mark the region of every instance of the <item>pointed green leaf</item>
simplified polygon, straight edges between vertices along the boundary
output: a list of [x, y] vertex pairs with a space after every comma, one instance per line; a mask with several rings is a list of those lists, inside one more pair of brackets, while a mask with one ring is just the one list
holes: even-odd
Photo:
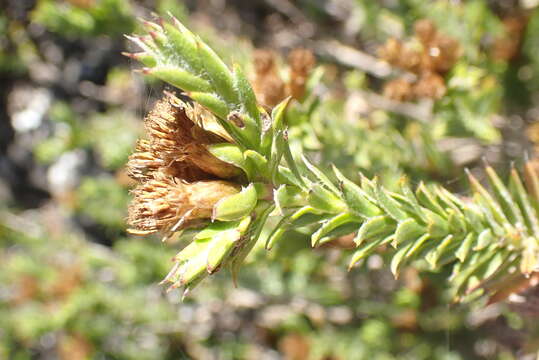
[[308, 196], [308, 203], [313, 207], [321, 211], [328, 213], [333, 213], [335, 214], [343, 212], [346, 210], [346, 206], [344, 202], [338, 197], [336, 195], [320, 185], [321, 184], [316, 184], [311, 187]]
[[230, 269], [231, 273], [234, 283], [238, 282], [237, 281], [237, 276], [239, 272], [240, 268], [244, 261], [255, 245], [259, 238], [265, 223], [270, 213], [273, 211], [274, 207], [266, 202], [260, 202], [257, 206], [255, 210], [257, 216], [254, 217], [254, 221], [252, 225], [253, 230], [250, 238], [247, 238], [247, 242], [239, 249], [239, 251], [230, 262]]
[[249, 164], [249, 168], [253, 169], [252, 173], [254, 177], [260, 177], [264, 179], [268, 179], [271, 177], [269, 173], [268, 163], [265, 157], [253, 150], [246, 150], [244, 153], [245, 163]]
[[187, 286], [198, 280], [199, 280], [207, 275], [206, 268], [206, 263], [207, 249], [196, 256], [192, 258], [183, 265], [181, 270], [180, 283], [181, 286]]
[[464, 216], [467, 220], [468, 224], [470, 224], [472, 232], [473, 231], [478, 232], [482, 231], [485, 227], [483, 223], [483, 216], [480, 212], [478, 208], [477, 208], [472, 204], [465, 204], [463, 210]]
[[438, 243], [435, 243], [433, 248], [425, 255], [425, 259], [433, 270], [437, 268], [439, 260], [451, 246], [453, 242], [453, 235], [448, 235]]
[[145, 71], [146, 74], [151, 75], [176, 87], [184, 91], [207, 92], [211, 92], [212, 90], [210, 83], [203, 79], [179, 68], [172, 66], [156, 66], [149, 70]]
[[215, 205], [213, 210], [212, 219], [226, 221], [238, 220], [250, 214], [256, 206], [258, 195], [255, 187], [252, 183], [237, 194], [231, 195], [222, 199]]
[[375, 177], [374, 181], [369, 179], [361, 173], [360, 174], [360, 178], [361, 188], [373, 199], [377, 199], [376, 192], [376, 185], [375, 181], [376, 179]]
[[282, 157], [285, 145], [283, 130], [279, 130], [274, 132], [274, 137], [271, 145], [269, 166], [269, 170], [272, 177], [272, 183], [278, 183], [278, 168], [281, 162]]
[[[414, 243], [413, 241], [408, 241], [410, 242], [406, 244], [398, 250], [397, 251], [393, 256], [391, 260], [390, 267], [390, 269], [393, 275], [397, 278], [399, 269], [406, 259], [406, 255], [411, 248], [413, 247]], [[423, 235], [426, 236], [428, 235]]]
[[533, 202], [536, 207], [536, 211], [538, 211], [537, 206], [539, 199], [539, 178], [537, 174], [535, 162], [529, 161], [525, 163], [524, 170], [524, 175], [526, 187], [531, 195], [531, 196], [535, 201]]
[[506, 187], [496, 173], [489, 165], [486, 169], [487, 176], [492, 186], [493, 192], [499, 204], [507, 218], [514, 224], [517, 223], [524, 225], [524, 219], [520, 210]]
[[401, 206], [393, 199], [392, 199], [382, 187], [380, 184], [376, 184], [375, 192], [379, 205], [394, 219], [398, 221], [402, 221], [408, 219], [409, 217], [401, 208]]
[[210, 239], [222, 232], [228, 230], [237, 228], [241, 221], [214, 221], [207, 226], [202, 230], [197, 233], [194, 238], [196, 240]]
[[[188, 92], [189, 97], [200, 104], [205, 107], [212, 112], [221, 119], [226, 119], [228, 115], [229, 111], [226, 103], [220, 98], [214, 94], [205, 92]], [[233, 137], [233, 132], [229, 134]], [[230, 132], [228, 128], [224, 129]], [[227, 126], [231, 127], [232, 125]]]
[[500, 206], [492, 197], [488, 192], [475, 178], [468, 170], [468, 178], [472, 188], [475, 192], [475, 196], [474, 196], [483, 207], [486, 211], [488, 209], [495, 223], [501, 224], [508, 223], [508, 219], [503, 212]]
[[283, 145], [283, 155], [285, 160], [289, 167], [292, 174], [294, 175], [295, 179], [299, 185], [301, 187], [305, 188], [306, 184], [304, 179], [301, 175], [294, 159], [291, 152], [288, 140], [288, 136], [287, 132], [285, 132], [284, 137], [285, 137], [285, 141]]
[[274, 131], [280, 131], [286, 129], [285, 117], [286, 111], [291, 99], [289, 96], [274, 107], [271, 113], [271, 121], [272, 127]]
[[528, 229], [528, 234], [539, 238], [539, 222], [536, 211], [532, 205], [528, 195], [516, 170], [512, 169], [511, 173], [510, 184], [509, 184], [511, 191], [514, 195], [521, 209], [525, 219], [526, 225]]
[[207, 45], [201, 40], [197, 38], [196, 41], [199, 55], [205, 71], [216, 91], [225, 101], [227, 103], [235, 106], [239, 106], [239, 100], [233, 85], [233, 80], [231, 72], [217, 54]]
[[299, 188], [295, 186], [287, 185], [282, 185], [274, 191], [274, 201], [279, 212], [282, 213], [282, 209], [289, 208], [305, 206], [305, 193]]
[[381, 214], [381, 210], [374, 204], [374, 200], [369, 197], [360, 187], [348, 179], [333, 165], [333, 170], [340, 182], [340, 186], [343, 197], [349, 209], [358, 215], [368, 218]]
[[283, 166], [278, 166], [278, 183], [281, 184], [285, 183], [286, 184], [295, 185], [301, 188], [305, 191], [308, 191], [312, 183], [308, 181], [309, 180], [301, 176], [301, 182], [298, 178], [290, 169]]
[[396, 226], [394, 220], [388, 216], [384, 215], [380, 215], [369, 219], [363, 223], [359, 229], [354, 241], [358, 247], [360, 245], [366, 240], [376, 238], [383, 235], [387, 234], [389, 232], [393, 233]]
[[395, 232], [394, 246], [397, 247], [401, 244], [405, 243], [414, 239], [416, 239], [426, 233], [426, 229], [422, 226], [418, 224], [415, 220], [410, 218], [403, 221], [399, 222]]
[[208, 242], [210, 238], [201, 238], [193, 241], [183, 249], [175, 256], [173, 260], [174, 262], [183, 263], [190, 259], [195, 257], [199, 254], [206, 249]]
[[373, 241], [365, 242], [355, 251], [349, 264], [349, 269], [350, 269], [363, 259], [371, 255], [375, 251], [377, 247], [390, 242], [393, 241], [393, 234], [385, 238], [381, 237]]
[[495, 250], [490, 250], [483, 252], [478, 252], [469, 258], [466, 262], [461, 264], [461, 270], [453, 275], [450, 281], [455, 290], [455, 293], [459, 293], [461, 289], [465, 284], [468, 279], [472, 276], [495, 255], [496, 255], [497, 251]]
[[433, 212], [427, 209], [423, 210], [427, 218], [427, 227], [429, 234], [433, 237], [443, 237], [447, 235], [449, 231], [449, 227], [448, 223], [444, 218]]
[[187, 70], [191, 70], [197, 74], [204, 74], [204, 66], [198, 55], [196, 42], [193, 34], [178, 22], [174, 25], [164, 21], [163, 25], [165, 32], [169, 38], [171, 47], [175, 54], [181, 58]]
[[309, 161], [306, 157], [302, 155], [302, 160], [306, 166], [311, 172], [313, 174], [316, 181], [322, 183], [328, 189], [336, 195], [339, 195], [340, 193], [336, 186], [335, 186], [325, 174]]
[[244, 170], [248, 177], [252, 177], [251, 169], [246, 162], [244, 157], [242, 151], [238, 145], [229, 143], [220, 143], [218, 144], [212, 144], [207, 146], [208, 151], [214, 156], [219, 159], [225, 162], [233, 165]]
[[416, 195], [419, 203], [423, 206], [443, 217], [446, 215], [444, 210], [431, 192], [425, 185], [422, 181], [416, 190]]
[[428, 220], [422, 208], [418, 202], [415, 195], [409, 186], [406, 178], [402, 178], [399, 182], [402, 195], [406, 198], [407, 202], [411, 205], [414, 215], [419, 216], [423, 222], [427, 223]]
[[233, 249], [236, 242], [240, 239], [241, 235], [237, 229], [231, 229], [222, 232], [216, 235], [211, 241], [209, 245], [206, 268], [208, 273], [212, 274], [218, 270], [227, 256], [228, 256]]
[[414, 255], [416, 255], [418, 251], [422, 248], [430, 237], [430, 235], [428, 234], [424, 234], [413, 243], [413, 245], [406, 254], [406, 257], [411, 259]]
[[448, 231], [455, 235], [462, 235], [468, 233], [467, 227], [466, 220], [464, 216], [460, 211], [456, 212], [452, 207], [446, 211], [449, 214], [447, 222], [449, 227]]
[[144, 65], [146, 67], [151, 68], [157, 65], [157, 60], [154, 54], [146, 51], [142, 51], [144, 52], [130, 53], [122, 52], [123, 55], [138, 61]]
[[234, 87], [238, 92], [240, 101], [245, 109], [247, 113], [251, 117], [256, 121], [258, 130], [261, 128], [260, 119], [260, 113], [258, 109], [256, 98], [252, 88], [247, 78], [243, 72], [242, 68], [238, 64], [234, 64], [233, 70], [234, 82]]
[[477, 243], [475, 247], [472, 249], [475, 251], [481, 250], [492, 244], [494, 241], [494, 237], [492, 233], [491, 229], [484, 229], [479, 235], [477, 239]]
[[460, 262], [464, 262], [467, 258], [474, 243], [476, 239], [476, 235], [473, 233], [469, 233], [464, 239], [456, 253], [456, 257], [458, 258]]
[[314, 247], [318, 246], [322, 238], [336, 228], [348, 223], [358, 222], [359, 220], [358, 218], [349, 213], [344, 213], [336, 216], [324, 222], [318, 230], [312, 234], [311, 239], [311, 246]]
[[282, 236], [288, 229], [289, 224], [291, 215], [284, 215], [280, 220], [275, 226], [270, 234], [267, 238], [266, 242], [265, 247], [267, 250], [271, 250], [276, 243], [282, 238]]

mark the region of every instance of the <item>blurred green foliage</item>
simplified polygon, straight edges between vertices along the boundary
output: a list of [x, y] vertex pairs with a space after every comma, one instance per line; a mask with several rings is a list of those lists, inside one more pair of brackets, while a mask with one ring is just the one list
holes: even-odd
[[[11, 359], [253, 359], [514, 359], [527, 343], [531, 353], [538, 334], [536, 323], [497, 304], [490, 319], [474, 307], [445, 305], [450, 301], [439, 279], [449, 274], [411, 274], [409, 279], [394, 280], [387, 270], [387, 259], [379, 253], [348, 274], [343, 265], [348, 260], [345, 249], [331, 246], [312, 252], [306, 231], [295, 229], [268, 254], [261, 246], [252, 253], [238, 280], [239, 288], [232, 288], [229, 274], [220, 273], [181, 303], [178, 291], [167, 292], [158, 284], [167, 273], [173, 256], [188, 243], [189, 232], [176, 242], [164, 244], [155, 239], [126, 238], [124, 223], [131, 184], [125, 175], [124, 165], [141, 131], [141, 118], [161, 89], [126, 76], [132, 66], [118, 54], [127, 48], [121, 36], [136, 29], [135, 13], [145, 6], [161, 13], [169, 11], [182, 20], [192, 22], [225, 59], [248, 64], [251, 48], [244, 40], [249, 31], [222, 34], [223, 9], [171, 0], [149, 2], [122, 0], [66, 1], [41, 0], [21, 19], [0, 14], [0, 76], [7, 85], [2, 87], [2, 104], [6, 103], [6, 123], [14, 111], [8, 109], [9, 93], [21, 83], [52, 89], [53, 99], [38, 129], [27, 139], [28, 133], [4, 134], [11, 150], [0, 155], [17, 160], [23, 152], [43, 184], [46, 172], [60, 164], [65, 153], [85, 153], [75, 173], [76, 184], [60, 193], [48, 190], [49, 200], [38, 207], [27, 207], [18, 199], [4, 200], [4, 179], [0, 186], [0, 358]], [[525, 89], [527, 107], [536, 111], [539, 73], [539, 9], [527, 9], [528, 23], [522, 41], [520, 60], [494, 60], [486, 47], [504, 32], [501, 17], [484, 1], [451, 2], [439, 0], [428, 5], [418, 0], [383, 3], [366, 0], [349, 2], [350, 25], [358, 25], [353, 44], [380, 45], [389, 37], [407, 37], [416, 19], [431, 18], [443, 32], [458, 39], [465, 52], [446, 78], [448, 94], [433, 104], [431, 123], [381, 109], [348, 113], [350, 94], [364, 91], [379, 92], [380, 81], [358, 69], [340, 68], [336, 77], [331, 74], [333, 65], [321, 64], [321, 79], [309, 89], [310, 97], [290, 110], [290, 140], [301, 145], [317, 163], [333, 163], [355, 180], [360, 172], [379, 176], [384, 185], [393, 188], [404, 173], [414, 181], [454, 181], [461, 173], [450, 153], [437, 146], [440, 141], [455, 138], [469, 138], [479, 147], [504, 145], [504, 131], [492, 119], [511, 116], [505, 111], [523, 100], [510, 85]], [[64, 53], [55, 65], [63, 75], [79, 58], [63, 47], [68, 42], [101, 39], [105, 34], [123, 46], [110, 50], [110, 64], [99, 70], [105, 73], [92, 94], [80, 90], [81, 79], [68, 89], [61, 75], [49, 83], [32, 74], [47, 71], [37, 66], [51, 62], [44, 51], [51, 42]], [[323, 22], [335, 15], [319, 2], [296, 1], [299, 10], [331, 35], [338, 36], [337, 30]], [[241, 19], [257, 18], [256, 31], [269, 33], [253, 9]], [[247, 11], [243, 7], [231, 2], [226, 11]], [[465, 165], [476, 168], [484, 151]], [[212, 20], [217, 30], [204, 21], [197, 22], [197, 16]], [[512, 344], [516, 331], [522, 340]], [[482, 322], [472, 320], [482, 315], [488, 318]], [[512, 73], [515, 82], [506, 82]]]
[[86, 37], [102, 35], [116, 36], [131, 32], [133, 29], [135, 21], [131, 6], [128, 0], [86, 0], [66, 2], [61, 2], [53, 0], [40, 0], [37, 5], [32, 14], [32, 20], [43, 25], [50, 31], [61, 35], [65, 37], [72, 38], [81, 36]]

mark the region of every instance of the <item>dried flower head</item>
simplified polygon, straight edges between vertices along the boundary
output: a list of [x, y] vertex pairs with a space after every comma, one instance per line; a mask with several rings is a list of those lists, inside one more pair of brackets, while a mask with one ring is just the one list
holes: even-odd
[[423, 45], [427, 47], [430, 46], [431, 42], [436, 38], [437, 34], [437, 29], [435, 25], [431, 20], [425, 19], [420, 19], [414, 23], [414, 29], [415, 35]]
[[304, 98], [306, 89], [306, 84], [312, 70], [315, 65], [315, 58], [312, 52], [306, 49], [299, 48], [291, 51], [288, 58], [289, 77], [287, 82], [281, 77], [277, 62], [277, 56], [274, 52], [267, 50], [254, 50], [253, 57], [254, 73], [251, 80], [252, 85], [258, 101], [262, 105], [267, 109], [272, 108], [288, 96], [300, 101]]
[[196, 179], [207, 178], [204, 173], [223, 178], [230, 178], [238, 175], [239, 170], [235, 167], [216, 158], [207, 151], [207, 145], [229, 141], [228, 137], [220, 136], [225, 132], [219, 126], [212, 115], [198, 106], [192, 106], [185, 103], [171, 94], [167, 94], [164, 98], [158, 101], [145, 119], [145, 126], [149, 139], [138, 141], [136, 151], [130, 158], [128, 164], [128, 173], [134, 178], [140, 181], [148, 180], [152, 173], [159, 168], [167, 168], [167, 172], [172, 175], [190, 181]]
[[529, 20], [529, 16], [517, 13], [518, 14], [511, 14], [503, 19], [504, 34], [494, 39], [493, 46], [491, 52], [494, 59], [504, 61], [509, 61], [518, 57], [520, 50], [524, 33]]
[[130, 177], [138, 181], [143, 182], [152, 178], [155, 171], [164, 166], [164, 161], [155, 155], [151, 148], [149, 140], [139, 139], [136, 145], [135, 152], [129, 156], [127, 167], [127, 172]]
[[138, 141], [135, 151], [129, 158], [127, 169], [128, 174], [140, 183], [132, 192], [134, 196], [128, 210], [128, 233], [142, 235], [162, 232], [166, 237], [181, 228], [211, 217], [213, 207], [221, 198], [237, 193], [240, 185], [216, 179], [227, 179], [239, 175], [239, 169], [214, 157], [207, 149], [207, 145], [229, 141], [229, 137], [216, 121], [212, 114], [197, 105], [192, 106], [183, 102], [172, 94], [166, 94], [163, 99], [158, 101], [145, 119], [145, 128], [149, 139]]
[[161, 232], [166, 236], [179, 229], [192, 224], [198, 220], [211, 218], [213, 207], [218, 201], [227, 196], [235, 194], [241, 189], [238, 185], [226, 181], [218, 180], [197, 181], [190, 183], [158, 171], [152, 179], [143, 183], [132, 191], [134, 198], [129, 207], [128, 214], [129, 234], [143, 235]]
[[253, 89], [259, 103], [268, 108], [272, 108], [273, 107], [286, 97], [286, 91], [285, 84], [281, 77], [280, 77], [276, 61], [276, 55], [274, 52], [267, 50], [257, 50], [253, 53], [254, 75], [252, 81]]
[[398, 40], [394, 38], [389, 38], [383, 46], [378, 49], [378, 56], [390, 64], [396, 66], [398, 66], [401, 60], [402, 56], [402, 52], [403, 44]]
[[398, 101], [414, 100], [418, 98], [425, 98], [440, 99], [446, 94], [446, 87], [443, 75], [453, 67], [461, 53], [460, 45], [455, 39], [439, 33], [437, 27], [430, 19], [420, 19], [414, 25], [414, 29], [416, 40], [408, 41], [404, 43], [395, 39], [388, 39], [385, 44], [379, 51], [379, 56], [392, 65], [417, 75], [415, 80], [404, 79], [404, 77], [393, 80], [386, 84], [384, 91], [385, 96]]
[[460, 56], [461, 55], [461, 51], [459, 43], [454, 39], [450, 37], [442, 35], [438, 35], [433, 42], [431, 47], [428, 50], [429, 56], [431, 56], [434, 68], [436, 72], [443, 74], [450, 70], [454, 65]]
[[418, 98], [425, 98], [440, 99], [444, 96], [446, 92], [446, 88], [443, 77], [437, 74], [433, 73], [424, 73], [420, 78], [414, 85], [413, 88], [414, 95]]
[[305, 94], [305, 86], [311, 71], [315, 65], [315, 58], [313, 54], [310, 50], [298, 48], [291, 51], [288, 58], [288, 62], [290, 69], [290, 77], [288, 85], [288, 94], [294, 98], [299, 100], [302, 99]]
[[386, 83], [384, 87], [383, 92], [384, 96], [390, 99], [400, 101], [406, 101], [412, 99], [414, 93], [412, 88], [412, 84], [407, 80], [403, 78], [397, 78]]

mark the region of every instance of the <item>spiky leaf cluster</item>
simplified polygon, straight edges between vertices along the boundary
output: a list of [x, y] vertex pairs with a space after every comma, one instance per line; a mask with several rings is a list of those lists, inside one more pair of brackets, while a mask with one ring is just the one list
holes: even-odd
[[426, 264], [434, 272], [449, 266], [453, 270], [449, 280], [456, 296], [479, 286], [490, 291], [496, 291], [496, 284], [510, 273], [528, 274], [538, 270], [539, 246], [537, 211], [539, 182], [536, 170], [530, 165], [526, 167], [527, 191], [517, 172], [513, 171], [507, 187], [490, 166], [486, 169], [491, 187], [490, 193], [470, 174], [469, 179], [474, 194], [472, 198], [458, 197], [442, 187], [420, 184], [414, 191], [403, 179], [397, 192], [388, 191], [375, 179], [362, 178], [361, 184], [355, 184], [334, 167], [331, 177], [304, 157], [293, 156], [288, 145], [286, 117], [287, 100], [277, 105], [269, 116], [256, 103], [251, 87], [238, 66], [232, 72], [210, 48], [173, 18], [173, 22], [145, 23], [149, 36], [128, 37], [142, 48], [144, 52], [128, 55], [147, 66], [143, 71], [185, 91], [191, 98], [214, 113], [235, 143], [210, 145], [208, 150], [215, 156], [242, 169], [249, 181], [240, 193], [222, 199], [214, 208], [213, 223], [195, 235], [193, 242], [177, 255], [175, 267], [166, 280], [190, 289], [206, 276], [223, 266], [229, 266], [235, 273], [258, 239], [269, 216], [277, 218], [265, 243], [268, 250], [282, 239], [287, 229], [305, 227], [311, 232], [312, 246], [316, 247], [341, 235], [354, 233], [355, 250], [350, 263], [352, 267], [381, 247], [393, 249], [390, 269], [396, 275], [403, 266], [417, 260], [416, 265]]

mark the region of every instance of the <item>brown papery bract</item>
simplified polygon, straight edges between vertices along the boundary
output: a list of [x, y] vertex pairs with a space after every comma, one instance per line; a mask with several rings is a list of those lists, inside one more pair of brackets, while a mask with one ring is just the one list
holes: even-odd
[[132, 191], [134, 197], [128, 208], [128, 215], [129, 233], [137, 235], [144, 235], [161, 232], [165, 235], [192, 224], [195, 220], [210, 219], [214, 205], [223, 198], [240, 192], [240, 186], [230, 182], [219, 180], [196, 181], [191, 183], [184, 182], [180, 179], [158, 172], [152, 179], [140, 185]]

